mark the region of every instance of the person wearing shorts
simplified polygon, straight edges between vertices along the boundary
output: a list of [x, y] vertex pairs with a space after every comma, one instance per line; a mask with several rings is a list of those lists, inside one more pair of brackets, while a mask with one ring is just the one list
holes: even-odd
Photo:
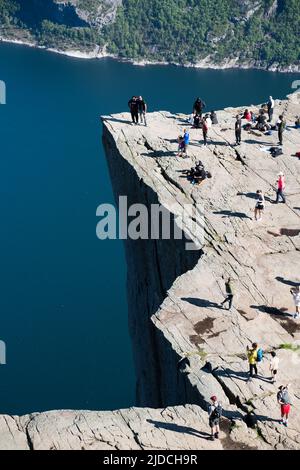
[[291, 409], [289, 393], [288, 392], [288, 385], [286, 386], [281, 386], [279, 387], [279, 391], [277, 395], [277, 400], [280, 405], [281, 411], [281, 417], [280, 424], [282, 424], [287, 427], [288, 426], [288, 422], [290, 410]]
[[260, 221], [262, 218], [262, 214], [264, 210], [265, 202], [264, 196], [261, 190], [257, 190], [256, 195], [258, 200], [257, 201], [255, 208], [255, 219], [256, 221]]

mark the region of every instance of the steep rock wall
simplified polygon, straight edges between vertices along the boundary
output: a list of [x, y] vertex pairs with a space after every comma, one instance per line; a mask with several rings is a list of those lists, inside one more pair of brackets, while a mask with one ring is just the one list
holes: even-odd
[[[275, 144], [278, 135], [266, 136], [256, 131], [243, 134], [243, 143], [239, 148], [233, 147], [235, 115], [243, 110], [230, 108], [218, 113], [220, 123], [210, 131], [210, 142], [208, 148], [201, 146], [201, 132], [192, 129], [189, 159], [176, 158], [176, 138], [186, 124], [187, 117], [163, 112], [150, 114], [148, 127], [130, 125], [128, 114], [104, 117], [104, 142], [116, 196], [127, 193], [131, 203], [142, 202], [148, 204], [158, 201], [174, 215], [186, 203], [203, 202], [205, 216], [204, 241], [199, 259], [191, 258], [184, 246], [171, 241], [155, 254], [154, 241], [142, 242], [126, 241], [130, 318], [130, 326], [138, 378], [138, 403], [153, 406], [195, 401], [205, 409], [212, 393], [217, 394], [225, 405], [227, 417], [240, 418], [249, 408], [258, 416], [260, 433], [266, 441], [275, 448], [299, 446], [300, 441], [298, 416], [297, 418], [299, 381], [297, 343], [300, 331], [298, 323], [292, 318], [293, 305], [289, 289], [300, 281], [295, 265], [299, 261], [299, 162], [294, 156], [300, 143], [299, 131], [289, 126], [285, 134], [284, 155], [275, 159], [264, 149]], [[294, 409], [292, 430], [281, 432], [276, 401], [276, 386], [269, 381], [269, 351], [276, 349], [281, 362], [280, 383], [291, 383]], [[267, 353], [257, 380], [248, 381], [246, 349], [253, 341], [257, 341]], [[183, 171], [200, 158], [214, 176], [195, 188], [184, 177]], [[286, 101], [276, 101], [276, 116], [284, 112], [289, 123], [293, 123], [299, 108], [299, 94], [294, 94]], [[286, 205], [274, 205], [274, 186], [278, 173], [283, 170], [289, 183], [288, 200]], [[230, 275], [236, 286], [235, 306], [230, 314], [219, 306], [223, 298], [225, 279]], [[254, 222], [255, 191], [262, 188], [266, 196], [266, 209], [263, 222]], [[159, 301], [165, 296], [164, 300], [155, 313]], [[184, 229], [193, 237], [187, 224]], [[206, 366], [207, 361], [211, 367], [211, 374]], [[144, 326], [138, 331], [140, 321]], [[157, 195], [153, 200], [152, 191]]]

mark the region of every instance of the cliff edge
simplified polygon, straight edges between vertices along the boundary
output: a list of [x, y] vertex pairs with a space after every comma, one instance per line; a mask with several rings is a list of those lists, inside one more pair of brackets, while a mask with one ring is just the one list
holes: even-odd
[[[300, 282], [298, 269], [300, 257], [299, 159], [294, 156], [300, 147], [300, 132], [291, 125], [285, 130], [283, 155], [273, 158], [267, 149], [277, 143], [277, 133], [268, 136], [256, 131], [250, 133], [244, 132], [242, 146], [233, 147], [235, 115], [246, 108], [229, 108], [218, 112], [219, 123], [210, 130], [208, 147], [201, 146], [202, 132], [196, 129], [190, 129], [191, 141], [187, 159], [176, 157], [177, 137], [187, 125], [187, 115], [156, 112], [148, 115], [148, 126], [133, 126], [127, 113], [104, 117], [104, 143], [116, 198], [121, 195], [128, 195], [128, 204], [141, 203], [148, 206], [159, 203], [175, 218], [186, 204], [201, 203], [204, 215], [202, 248], [197, 251], [187, 251], [183, 240], [125, 240], [128, 268], [128, 287], [129, 321], [138, 379], [137, 394], [138, 405], [156, 407], [196, 402], [206, 409], [210, 396], [215, 393], [223, 403], [229, 418], [242, 418], [247, 410], [253, 411], [258, 420], [258, 431], [261, 441], [275, 448], [300, 448], [299, 393], [299, 322], [293, 318], [294, 308], [290, 288]], [[292, 409], [289, 429], [279, 424], [280, 412], [276, 397], [279, 385], [291, 383]], [[249, 382], [246, 347], [256, 341], [265, 350], [265, 358], [259, 365], [259, 376]], [[275, 120], [283, 111], [288, 123], [293, 123], [299, 111], [299, 94], [295, 93], [283, 101], [276, 101]], [[184, 170], [189, 169], [199, 158], [213, 177], [194, 187], [185, 177]], [[235, 288], [234, 308], [229, 312], [219, 307], [224, 297], [224, 283], [228, 276], [233, 277]], [[281, 170], [285, 174], [287, 186], [287, 204], [274, 204], [276, 181]], [[254, 221], [255, 193], [259, 188], [265, 193], [266, 205], [263, 221]], [[280, 368], [276, 385], [270, 382], [269, 359], [271, 350], [276, 350], [280, 360]], [[195, 240], [190, 221], [183, 222], [183, 231]], [[258, 107], [251, 105], [251, 109], [258, 112]]]

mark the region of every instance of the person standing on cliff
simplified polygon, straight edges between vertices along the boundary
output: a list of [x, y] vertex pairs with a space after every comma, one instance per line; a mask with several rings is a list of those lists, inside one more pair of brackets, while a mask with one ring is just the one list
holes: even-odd
[[235, 129], [236, 145], [240, 145], [241, 143], [242, 124], [242, 121], [240, 116], [238, 115], [236, 116]]
[[208, 412], [209, 416], [209, 425], [211, 429], [211, 440], [214, 441], [214, 440], [219, 438], [220, 426], [220, 420], [222, 416], [222, 409], [221, 404], [217, 401], [217, 397], [215, 396], [210, 397], [211, 403], [209, 406]]
[[190, 141], [190, 136], [187, 130], [188, 129], [184, 129], [184, 133], [183, 137], [184, 143], [184, 155], [187, 156], [187, 152]]
[[279, 145], [282, 146], [283, 144], [283, 134], [286, 127], [286, 123], [283, 115], [280, 115], [278, 120], [277, 123], [278, 135]]
[[269, 100], [267, 104], [269, 120], [270, 124], [272, 121], [274, 111], [275, 103], [271, 95], [269, 98]]
[[247, 345], [247, 354], [249, 366], [250, 379], [254, 377], [254, 372], [256, 376], [257, 375], [258, 375], [257, 363], [258, 361], [258, 345], [257, 343], [253, 343], [250, 349]]
[[288, 389], [289, 385], [285, 385], [287, 386], [280, 386], [277, 395], [277, 400], [280, 406], [281, 410], [281, 419], [280, 424], [282, 424], [287, 427], [288, 425], [288, 420], [291, 406], [291, 402]]
[[193, 115], [197, 115], [201, 117], [202, 117], [203, 111], [203, 110], [206, 106], [206, 104], [198, 97], [195, 101], [193, 107]]
[[144, 125], [147, 126], [146, 117], [147, 109], [147, 105], [142, 96], [139, 96], [138, 101], [138, 110], [141, 124], [142, 123], [144, 122]]
[[138, 124], [139, 117], [138, 104], [138, 98], [135, 96], [134, 96], [129, 100], [128, 105], [128, 106], [130, 110], [132, 121], [133, 124]]
[[283, 171], [278, 174], [277, 186], [276, 199], [276, 205], [279, 201], [279, 198], [281, 198], [282, 202], [285, 203], [286, 201], [284, 193], [285, 187], [285, 179]]
[[225, 284], [226, 296], [225, 300], [221, 303], [222, 307], [225, 303], [228, 303], [228, 307], [227, 310], [229, 310], [232, 308], [234, 293], [233, 286], [231, 278], [228, 278], [227, 282]]
[[294, 317], [295, 319], [299, 319], [300, 313], [299, 314], [300, 302], [300, 287], [298, 286], [290, 289], [290, 293], [292, 294], [295, 306], [295, 307], [296, 313], [295, 311]]
[[202, 128], [203, 136], [204, 146], [207, 146], [207, 137], [208, 133], [209, 125], [205, 116], [202, 121]]

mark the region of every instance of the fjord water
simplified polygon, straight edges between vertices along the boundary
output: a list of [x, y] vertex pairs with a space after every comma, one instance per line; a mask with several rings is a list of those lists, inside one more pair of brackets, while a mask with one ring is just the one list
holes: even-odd
[[90, 61], [79, 60], [25, 47], [3, 44], [0, 48], [0, 79], [5, 81], [7, 89], [7, 104], [0, 107], [0, 192], [1, 229], [0, 234], [0, 339], [6, 343], [7, 365], [0, 365], [0, 413], [22, 414], [28, 412], [62, 408], [77, 409], [111, 409], [133, 405], [135, 384], [131, 348], [127, 325], [126, 287], [126, 268], [122, 241], [99, 241], [96, 237], [96, 209], [99, 204], [114, 201], [101, 140], [100, 115], [126, 110], [128, 98], [133, 94], [141, 93], [146, 97], [150, 110], [169, 110], [173, 112], [189, 112], [194, 98], [198, 95], [205, 99], [209, 109], [263, 102], [270, 95], [282, 98], [291, 91], [291, 84], [298, 76], [257, 71], [204, 71], [166, 66], [140, 67], [107, 59]]

